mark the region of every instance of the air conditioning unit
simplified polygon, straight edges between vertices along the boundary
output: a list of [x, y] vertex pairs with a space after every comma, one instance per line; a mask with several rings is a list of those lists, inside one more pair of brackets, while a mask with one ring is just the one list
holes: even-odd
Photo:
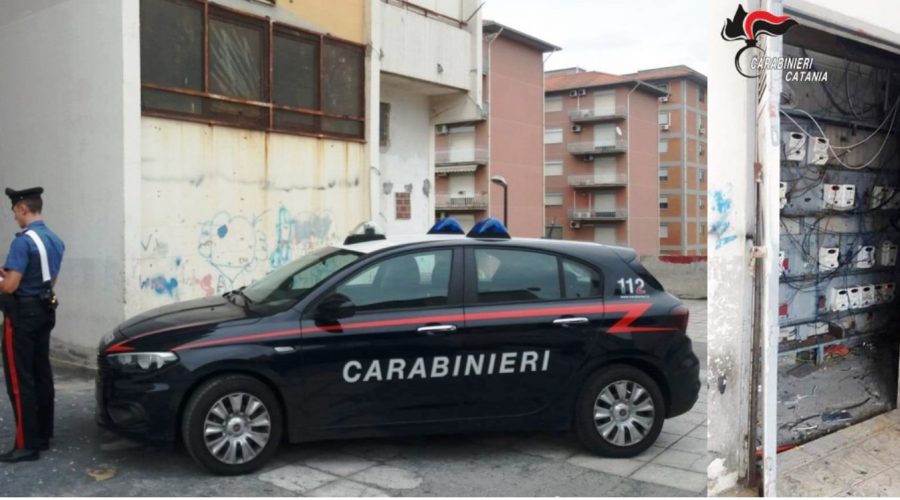
[[578, 90], [572, 90], [569, 92], [569, 96], [572, 97], [578, 97]]
[[587, 93], [586, 89], [582, 89], [579, 91], [579, 95], [582, 96], [586, 96], [587, 94]]
[[588, 155], [584, 156], [584, 161], [587, 162], [591, 162], [594, 160], [594, 156], [592, 155]]
[[667, 123], [661, 125], [661, 130], [666, 131], [667, 131], [670, 129], [670, 125]]
[[439, 125], [437, 129], [437, 133], [440, 135], [448, 134], [449, 133], [449, 129], [448, 125], [444, 124], [445, 125]]
[[704, 135], [706, 131], [705, 127], [699, 127], [698, 132], [699, 135]]
[[659, 98], [660, 102], [666, 103], [669, 102], [669, 96], [667, 95]]
[[582, 126], [578, 124], [573, 124], [571, 127], [571, 131], [575, 133], [580, 133], [582, 130]]
[[569, 227], [572, 229], [580, 229], [581, 227], [581, 223], [578, 221], [570, 221], [569, 223]]

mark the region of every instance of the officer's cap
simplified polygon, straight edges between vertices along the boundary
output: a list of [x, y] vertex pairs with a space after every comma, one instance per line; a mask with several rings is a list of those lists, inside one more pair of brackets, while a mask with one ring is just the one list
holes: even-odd
[[18, 203], [24, 200], [36, 198], [40, 199], [41, 195], [44, 191], [42, 187], [35, 187], [17, 191], [7, 187], [4, 192], [10, 199], [13, 207]]

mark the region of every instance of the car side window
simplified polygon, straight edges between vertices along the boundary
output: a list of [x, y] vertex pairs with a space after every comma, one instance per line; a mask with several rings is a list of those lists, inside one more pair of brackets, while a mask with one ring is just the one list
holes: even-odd
[[354, 304], [357, 311], [366, 311], [444, 306], [449, 303], [449, 292], [452, 250], [446, 249], [401, 255], [383, 260], [361, 270], [336, 288], [335, 292], [347, 296]]
[[558, 261], [555, 256], [543, 253], [521, 250], [491, 249], [474, 249], [477, 278], [477, 303], [490, 303], [520, 301], [559, 300], [561, 296]]
[[600, 274], [595, 270], [589, 267], [574, 261], [564, 259], [562, 265], [563, 269], [564, 289], [566, 298], [585, 298], [602, 297], [603, 294]]

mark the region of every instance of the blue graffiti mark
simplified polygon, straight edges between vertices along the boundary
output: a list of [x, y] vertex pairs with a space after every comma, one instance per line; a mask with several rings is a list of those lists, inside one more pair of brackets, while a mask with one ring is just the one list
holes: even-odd
[[176, 267], [180, 267], [182, 263], [182, 261], [181, 257], [176, 257], [175, 262]]
[[276, 219], [275, 233], [276, 237], [275, 247], [269, 258], [269, 262], [272, 269], [277, 268], [292, 260], [295, 250], [316, 247], [327, 241], [333, 223], [330, 214], [303, 213], [292, 215], [285, 206], [280, 206]]
[[[230, 287], [237, 278], [243, 274], [252, 271], [260, 262], [264, 262], [268, 256], [266, 236], [261, 229], [259, 222], [264, 213], [254, 217], [234, 216], [227, 212], [220, 212], [211, 219], [200, 223], [200, 229], [198, 237], [198, 253], [218, 272], [220, 285]], [[222, 283], [223, 278], [228, 284]]]
[[715, 248], [719, 249], [735, 241], [737, 237], [732, 228], [730, 218], [733, 206], [733, 201], [730, 196], [732, 188], [731, 184], [728, 184], [725, 190], [717, 190], [712, 193], [713, 198], [712, 211], [717, 214], [709, 229], [709, 234], [716, 236], [716, 241]]
[[274, 269], [279, 267], [290, 261], [292, 252], [291, 243], [292, 237], [294, 230], [294, 222], [287, 208], [283, 206], [279, 208], [276, 218], [276, 238], [275, 249], [269, 257], [270, 266]]
[[142, 281], [140, 285], [140, 289], [149, 289], [159, 295], [167, 294], [171, 297], [174, 297], [178, 286], [178, 281], [174, 278], [167, 279], [164, 275], [159, 275], [153, 278], [147, 278]]

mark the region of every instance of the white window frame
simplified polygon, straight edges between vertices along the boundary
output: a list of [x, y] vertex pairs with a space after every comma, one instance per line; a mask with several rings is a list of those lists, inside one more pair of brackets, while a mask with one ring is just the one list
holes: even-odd
[[666, 139], [661, 139], [659, 142], [659, 153], [667, 153], [668, 151], [668, 142], [670, 142]]
[[[564, 193], [560, 192], [546, 192], [544, 196], [544, 206], [562, 206], [564, 202]], [[558, 198], [558, 202], [556, 201]]]
[[668, 195], [660, 195], [659, 198], [659, 208], [662, 209], [668, 209], [669, 207], [669, 200]]
[[658, 112], [658, 124], [661, 125], [669, 125], [671, 120], [671, 113], [666, 111], [662, 111]]
[[662, 238], [668, 238], [669, 236], [668, 229], [668, 225], [662, 223], [659, 227], [659, 237]]
[[563, 139], [563, 128], [551, 128], [544, 130], [544, 144], [558, 144], [562, 143]]
[[662, 181], [668, 181], [669, 179], [669, 171], [668, 166], [660, 166], [659, 169], [659, 180]]
[[[544, 162], [544, 176], [559, 176], [563, 175], [564, 170], [563, 161], [559, 160], [548, 160]], [[549, 171], [551, 166], [553, 168], [553, 172]]]
[[545, 97], [544, 106], [544, 112], [558, 112], [563, 110], [563, 96], [559, 95]]

